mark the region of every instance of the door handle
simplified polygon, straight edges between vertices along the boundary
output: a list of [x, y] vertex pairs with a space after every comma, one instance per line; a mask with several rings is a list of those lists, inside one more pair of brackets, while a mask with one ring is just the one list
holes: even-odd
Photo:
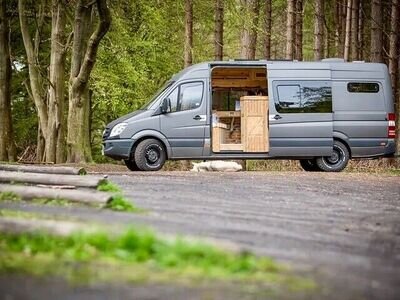
[[281, 116], [277, 114], [277, 116], [276, 114], [273, 118], [276, 120], [278, 120], [282, 118]]
[[203, 118], [199, 115], [195, 115], [197, 116], [193, 117], [194, 120], [200, 120]]

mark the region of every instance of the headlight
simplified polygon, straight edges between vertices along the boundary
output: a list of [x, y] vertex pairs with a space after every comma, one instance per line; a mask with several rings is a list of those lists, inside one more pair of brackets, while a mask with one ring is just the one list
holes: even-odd
[[121, 134], [127, 126], [127, 123], [120, 123], [116, 125], [112, 128], [109, 138], [110, 137], [116, 136]]

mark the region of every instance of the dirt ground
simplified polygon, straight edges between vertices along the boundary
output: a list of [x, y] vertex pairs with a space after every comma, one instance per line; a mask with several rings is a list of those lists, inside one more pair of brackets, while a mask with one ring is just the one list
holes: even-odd
[[[2, 203], [0, 207], [16, 208], [28, 211], [38, 211], [56, 215], [64, 215], [111, 224], [150, 225], [159, 232], [209, 237], [231, 241], [260, 255], [268, 255], [290, 266], [297, 272], [316, 279], [320, 289], [314, 299], [400, 299], [400, 177], [356, 173], [257, 172], [223, 173], [161, 172], [151, 173], [131, 173], [110, 174], [109, 178], [123, 188], [124, 194], [138, 206], [149, 210], [146, 214], [132, 214], [101, 211], [78, 207], [46, 207], [26, 204]], [[3, 291], [8, 279], [0, 276], [0, 286]], [[148, 299], [162, 299], [163, 292], [154, 295]], [[24, 299], [39, 299], [32, 296]], [[210, 299], [220, 299], [211, 295]]]

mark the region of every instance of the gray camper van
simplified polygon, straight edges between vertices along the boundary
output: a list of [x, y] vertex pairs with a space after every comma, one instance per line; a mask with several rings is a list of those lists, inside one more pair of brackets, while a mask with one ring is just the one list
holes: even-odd
[[388, 69], [384, 64], [356, 62], [347, 63], [340, 59], [326, 59], [319, 62], [275, 61], [237, 61], [205, 62], [188, 67], [172, 77], [145, 106], [108, 124], [103, 134], [103, 151], [106, 156], [124, 161], [130, 170], [159, 170], [166, 160], [261, 159], [298, 159], [306, 171], [342, 171], [351, 158], [374, 158], [394, 155], [395, 149], [395, 116]]

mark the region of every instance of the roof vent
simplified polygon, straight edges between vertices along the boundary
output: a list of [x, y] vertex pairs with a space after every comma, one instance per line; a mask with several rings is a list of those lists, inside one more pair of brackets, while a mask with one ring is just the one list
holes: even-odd
[[346, 61], [342, 58], [324, 58], [326, 59], [322, 59], [321, 62], [344, 62]]

